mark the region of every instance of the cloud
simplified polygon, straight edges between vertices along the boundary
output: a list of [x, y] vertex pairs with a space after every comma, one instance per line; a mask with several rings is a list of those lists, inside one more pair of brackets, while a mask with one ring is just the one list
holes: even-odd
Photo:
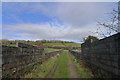
[[[81, 27], [87, 24], [95, 22], [95, 21], [105, 15], [105, 13], [112, 11], [111, 9], [114, 7], [114, 3], [110, 4], [112, 3], [100, 3], [90, 2], [86, 3], [82, 2], [84, 3], [81, 3], [77, 2], [79, 3], [73, 2], [75, 3], [63, 3], [59, 4], [57, 11], [57, 13], [60, 19], [65, 23], [73, 25], [75, 27]], [[106, 17], [108, 16], [104, 17], [104, 20]]]
[[[9, 14], [7, 15], [11, 15], [11, 19], [12, 18], [18, 22], [22, 22], [23, 24], [24, 20], [23, 21], [21, 20], [25, 18], [21, 18], [20, 14], [21, 15], [22, 15], [26, 12], [30, 14], [33, 13], [37, 15], [39, 14], [43, 14], [48, 17], [53, 18], [57, 18], [61, 20], [64, 24], [67, 24], [72, 25], [76, 27], [81, 27], [85, 24], [87, 24], [91, 23], [97, 19], [100, 18], [106, 14], [104, 13], [110, 12], [117, 6], [115, 3], [104, 3], [88, 2], [71, 2], [73, 3], [69, 2], [51, 3], [26, 3], [22, 2], [24, 3], [3, 3], [3, 12], [6, 11], [8, 11]], [[105, 16], [104, 18], [106, 18]]]
[[[13, 15], [16, 20], [20, 20], [22, 22], [20, 16], [19, 18], [18, 14], [24, 14], [24, 11], [26, 11], [29, 13], [44, 14], [52, 18], [53, 21], [44, 23], [44, 24], [22, 23], [19, 23], [11, 25], [10, 24], [8, 25], [4, 24], [3, 27], [3, 38], [10, 39], [25, 39], [25, 40], [29, 39], [33, 40], [42, 39], [52, 39], [69, 40], [74, 40], [78, 41], [82, 39], [82, 37], [85, 37], [91, 34], [94, 35], [96, 34], [94, 34], [90, 33], [95, 31], [97, 27], [96, 26], [96, 19], [99, 18], [105, 14], [103, 13], [110, 12], [114, 7], [114, 3], [75, 3], [77, 2], [73, 3], [67, 2], [69, 3], [60, 2], [62, 3], [12, 3], [8, 5], [7, 4], [4, 6], [6, 10], [10, 9], [10, 14]], [[104, 19], [106, 18], [105, 16]], [[103, 30], [105, 31], [104, 28]], [[58, 21], [59, 20], [61, 21]]]
[[[9, 25], [4, 25], [3, 31], [4, 30], [8, 31], [6, 30], [10, 31], [6, 33], [4, 31], [3, 35], [3, 38], [6, 39], [20, 39], [29, 40], [27, 39], [31, 40], [29, 39], [33, 40], [42, 39], [46, 39], [55, 40], [53, 39], [60, 40], [75, 40], [73, 41], [81, 40], [81, 38], [86, 36], [90, 34], [90, 31], [93, 31], [97, 28], [93, 26], [95, 24], [88, 25], [81, 28], [77, 27], [79, 28], [75, 28], [72, 26], [68, 26], [64, 27], [66, 26], [57, 27], [53, 26], [51, 28], [51, 25], [46, 23], [47, 24], [25, 24]], [[8, 35], [12, 35], [13, 36], [8, 36]], [[19, 37], [16, 37], [17, 36]]]
[[[15, 35], [21, 36], [26, 37], [26, 36], [29, 37], [42, 39], [47, 38], [45, 39], [50, 38], [54, 38], [56, 33], [58, 38], [59, 37], [63, 35], [61, 35], [60, 34], [61, 29], [63, 33], [64, 32], [65, 28], [63, 31], [63, 27], [59, 28], [55, 27], [51, 27], [50, 24], [19, 24], [17, 25], [6, 25], [4, 28], [4, 30], [8, 30], [10, 32], [6, 33], [9, 34], [14, 35], [13, 33], [15, 32], [16, 34]], [[62, 34], [64, 35], [65, 33]]]

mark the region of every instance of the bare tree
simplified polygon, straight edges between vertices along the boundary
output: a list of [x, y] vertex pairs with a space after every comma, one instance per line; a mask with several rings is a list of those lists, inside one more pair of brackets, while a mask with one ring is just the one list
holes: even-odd
[[[119, 26], [119, 16], [120, 12], [119, 9], [117, 10], [114, 9], [111, 13], [106, 13], [109, 15], [110, 14], [111, 15], [110, 22], [106, 23], [108, 22], [101, 22], [97, 21], [98, 25], [98, 27], [95, 33], [98, 33], [96, 34], [100, 35], [104, 37], [108, 37], [106, 35], [110, 36], [110, 34], [111, 36], [113, 32], [116, 33], [120, 32], [119, 31], [118, 26], [119, 28], [118, 24]], [[104, 27], [106, 29], [106, 33], [102, 31], [101, 27]]]

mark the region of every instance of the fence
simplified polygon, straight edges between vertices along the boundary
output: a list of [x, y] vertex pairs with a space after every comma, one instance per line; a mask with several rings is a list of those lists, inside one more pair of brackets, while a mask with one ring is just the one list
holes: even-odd
[[27, 68], [28, 69], [32, 69], [33, 66], [37, 64], [40, 64], [45, 60], [57, 54], [54, 54], [59, 52], [44, 53], [44, 49], [42, 48], [38, 48], [38, 47], [26, 44], [19, 43], [17, 46], [19, 47], [2, 46], [2, 62], [3, 60], [2, 65], [2, 75], [3, 79], [5, 77], [17, 77], [17, 78], [25, 74], [22, 73], [29, 73], [29, 70], [27, 72]]

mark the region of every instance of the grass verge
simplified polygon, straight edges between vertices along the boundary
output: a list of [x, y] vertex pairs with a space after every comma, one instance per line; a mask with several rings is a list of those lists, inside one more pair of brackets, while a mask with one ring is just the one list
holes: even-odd
[[73, 55], [69, 53], [70, 57], [71, 55], [72, 60], [75, 65], [75, 66], [77, 69], [78, 75], [79, 73], [80, 78], [90, 78], [90, 77], [89, 73], [85, 71], [85, 69], [80, 65], [82, 65], [82, 61], [81, 63], [77, 61], [78, 60], [74, 57], [76, 56], [73, 56]]
[[53, 57], [46, 61], [42, 64], [40, 64], [36, 65], [32, 72], [29, 74], [25, 75], [25, 78], [44, 78], [50, 71], [54, 65], [55, 62], [56, 64], [57, 59], [56, 55], [55, 57]]
[[68, 51], [65, 51], [64, 49], [64, 51], [60, 53], [60, 57], [59, 57], [57, 62], [58, 64], [56, 71], [53, 77], [54, 78], [68, 78], [69, 71], [68, 70], [68, 64], [67, 66], [68, 62], [68, 56], [67, 58], [68, 53], [67, 55]]

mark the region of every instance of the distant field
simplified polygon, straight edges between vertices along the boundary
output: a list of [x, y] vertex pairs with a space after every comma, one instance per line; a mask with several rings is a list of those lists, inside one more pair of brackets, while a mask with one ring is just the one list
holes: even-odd
[[44, 48], [45, 51], [48, 52], [61, 50], [62, 49], [58, 49], [48, 48]]
[[50, 46], [57, 46], [66, 47], [71, 46], [76, 47], [80, 47], [81, 45], [77, 43], [43, 43], [43, 45]]
[[5, 46], [9, 46], [16, 47], [16, 44], [1, 44]]
[[61, 43], [43, 43], [43, 45], [52, 46], [65, 46]]

